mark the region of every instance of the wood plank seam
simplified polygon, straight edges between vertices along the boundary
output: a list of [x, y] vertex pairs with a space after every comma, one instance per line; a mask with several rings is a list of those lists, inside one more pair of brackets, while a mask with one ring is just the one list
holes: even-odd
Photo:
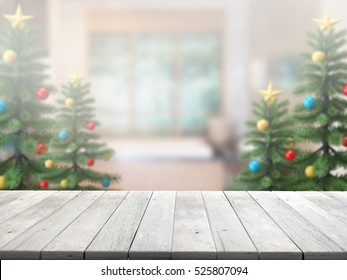
[[227, 196], [226, 195], [225, 191], [223, 191], [223, 193], [231, 207], [235, 213], [235, 214], [240, 222], [245, 231], [250, 239], [253, 245], [256, 249], [258, 253], [258, 259], [260, 259], [260, 254], [259, 250], [253, 240], [249, 234], [249, 233], [245, 227], [237, 212], [237, 210], [236, 212], [233, 206], [230, 202]]
[[175, 200], [174, 209], [173, 214], [174, 212], [173, 219], [172, 231], [171, 240], [171, 258], [172, 260], [173, 250], [173, 242], [174, 234], [175, 230], [174, 232], [175, 223], [176, 209], [177, 205], [176, 200], [177, 202], [177, 190], [175, 193]]
[[[252, 199], [262, 208], [265, 213], [267, 213], [267, 214], [284, 234], [289, 238], [302, 253], [302, 259], [304, 259], [304, 253], [300, 247], [298, 245], [286, 232], [273, 218], [262, 206], [251, 194], [249, 194]], [[248, 190], [247, 193], [249, 193]]]
[[[80, 216], [92, 205], [105, 194], [105, 191], [94, 201], [83, 211], [73, 219], [70, 223], [66, 225], [66, 227], [61, 230], [57, 235], [56, 237], [51, 240], [51, 241], [53, 240], [61, 233], [66, 229]], [[50, 241], [47, 245], [42, 248], [39, 254], [40, 258], [41, 260], [42, 258], [42, 252], [50, 243]]]
[[131, 248], [138, 231], [139, 228], [142, 222], [144, 216], [147, 210], [149, 204], [153, 196], [153, 193], [155, 192], [151, 192], [151, 194], [148, 200], [145, 208], [142, 215], [136, 230], [130, 243], [130, 245], [128, 249], [127, 255], [127, 259], [130, 259], [129, 254], [130, 248]]
[[206, 206], [205, 201], [204, 199], [201, 191], [199, 191], [204, 207], [206, 214], [206, 218], [207, 216], [208, 223], [212, 237], [214, 247], [216, 248], [216, 258], [217, 256], [217, 248], [215, 238], [213, 234], [213, 233], [210, 221], [208, 212]]
[[[117, 210], [124, 200], [128, 195], [131, 192], [127, 191], [127, 193], [123, 198], [116, 208], [114, 210], [110, 216], [108, 218], [103, 225], [99, 230], [97, 233], [88, 245], [88, 246], [85, 247], [88, 248], [92, 242], [93, 242], [96, 237], [100, 232], [102, 229], [112, 216], [116, 210]], [[83, 253], [83, 257], [84, 261], [86, 259], [85, 256], [85, 250]]]

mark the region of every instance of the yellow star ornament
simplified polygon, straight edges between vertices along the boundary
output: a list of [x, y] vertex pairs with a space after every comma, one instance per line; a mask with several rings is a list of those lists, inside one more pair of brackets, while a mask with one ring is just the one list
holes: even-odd
[[24, 28], [28, 20], [29, 20], [35, 17], [33, 16], [27, 16], [23, 15], [22, 9], [20, 3], [17, 7], [15, 15], [4, 15], [5, 19], [6, 19], [11, 23], [13, 28], [17, 28], [22, 29]]
[[263, 97], [266, 102], [270, 103], [276, 100], [279, 94], [281, 94], [281, 91], [275, 90], [273, 90], [272, 82], [269, 82], [267, 90], [260, 90], [259, 92]]
[[323, 19], [313, 19], [313, 20], [320, 28], [323, 32], [330, 32], [339, 21], [340, 20], [331, 20], [328, 12], [325, 12], [324, 17]]
[[84, 77], [80, 75], [75, 71], [69, 78], [71, 84], [75, 86], [79, 85], [81, 82], [81, 81]]

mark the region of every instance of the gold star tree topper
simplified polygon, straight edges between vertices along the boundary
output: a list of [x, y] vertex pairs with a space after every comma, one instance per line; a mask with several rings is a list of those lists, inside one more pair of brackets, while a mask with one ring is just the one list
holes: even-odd
[[9, 21], [12, 25], [13, 28], [17, 28], [22, 29], [24, 28], [28, 20], [29, 20], [35, 17], [33, 16], [27, 16], [23, 15], [23, 12], [20, 4], [18, 4], [15, 15], [4, 15], [5, 19]]
[[72, 75], [70, 75], [69, 79], [71, 84], [75, 86], [79, 85], [84, 77], [80, 75], [75, 71]]
[[339, 21], [340, 20], [331, 20], [328, 12], [325, 12], [324, 17], [325, 18], [319, 19], [313, 19], [313, 20], [320, 28], [323, 32], [330, 32]]
[[277, 90], [273, 90], [273, 87], [272, 82], [269, 82], [267, 90], [262, 90], [258, 91], [263, 97], [266, 102], [270, 103], [276, 100], [277, 98], [282, 92]]

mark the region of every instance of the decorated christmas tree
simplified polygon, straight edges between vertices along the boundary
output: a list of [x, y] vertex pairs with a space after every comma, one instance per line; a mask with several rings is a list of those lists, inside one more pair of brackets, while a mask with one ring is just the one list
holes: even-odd
[[294, 141], [291, 130], [292, 122], [288, 115], [288, 101], [278, 101], [277, 98], [281, 92], [273, 89], [271, 81], [266, 90], [259, 91], [263, 98], [260, 103], [253, 103], [253, 113], [257, 119], [246, 123], [249, 130], [246, 136], [247, 141], [246, 144], [250, 146], [250, 150], [243, 153], [240, 158], [250, 160], [248, 168], [243, 169], [240, 173], [234, 180], [233, 189], [237, 188], [255, 190], [288, 190], [292, 189], [291, 180], [291, 174], [290, 170], [293, 169], [293, 162], [296, 157], [296, 152], [293, 150], [294, 146]]
[[92, 167], [97, 159], [101, 159], [108, 161], [112, 156], [114, 152], [105, 144], [98, 141], [99, 135], [93, 131], [99, 123], [96, 120], [93, 107], [94, 99], [89, 97], [89, 85], [81, 83], [82, 77], [75, 72], [70, 78], [70, 82], [63, 86], [62, 92], [63, 98], [58, 100], [57, 108], [58, 112], [56, 118], [55, 127], [56, 131], [49, 145], [51, 152], [46, 154], [44, 164], [48, 172], [42, 174], [41, 188], [47, 188], [50, 183], [53, 187], [59, 185], [64, 189], [75, 189], [87, 186], [101, 185], [106, 188], [110, 186], [111, 182], [117, 182], [120, 177], [116, 175], [111, 175], [94, 171], [89, 167]]
[[43, 154], [46, 150], [46, 142], [50, 136], [49, 129], [52, 121], [48, 118], [53, 109], [45, 101], [49, 96], [52, 89], [45, 82], [47, 77], [44, 73], [46, 66], [42, 63], [45, 53], [38, 48], [38, 31], [27, 27], [27, 22], [34, 17], [23, 15], [22, 6], [18, 5], [15, 15], [4, 15], [9, 24], [1, 33], [0, 40], [2, 59], [0, 65], [0, 146], [1, 150], [0, 167], [0, 189], [38, 188], [33, 176], [42, 171], [42, 165], [37, 154]]
[[293, 183], [301, 189], [312, 190], [347, 190], [347, 176], [339, 173], [338, 168], [343, 169], [347, 167], [347, 156], [346, 152], [347, 142], [347, 125], [346, 121], [347, 95], [347, 52], [344, 50], [346, 31], [335, 32], [334, 27], [339, 20], [331, 20], [329, 14], [325, 13], [324, 19], [313, 19], [319, 28], [313, 33], [308, 33], [308, 43], [310, 47], [310, 52], [303, 55], [302, 76], [303, 83], [295, 90], [296, 94], [306, 95], [302, 103], [296, 107], [294, 114], [297, 127], [294, 137], [300, 142], [307, 143], [310, 147], [305, 151], [301, 152], [295, 164], [298, 174], [302, 175]]

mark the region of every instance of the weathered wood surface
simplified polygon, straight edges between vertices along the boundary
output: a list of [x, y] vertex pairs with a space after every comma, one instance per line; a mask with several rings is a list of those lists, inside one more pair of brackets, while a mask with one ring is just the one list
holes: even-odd
[[189, 192], [159, 191], [152, 192], [58, 191], [0, 191], [0, 259], [186, 259], [347, 259], [347, 193], [341, 192]]
[[253, 198], [246, 192], [225, 192], [228, 199], [253, 242], [259, 253], [259, 259], [302, 259], [302, 253], [293, 242]]

